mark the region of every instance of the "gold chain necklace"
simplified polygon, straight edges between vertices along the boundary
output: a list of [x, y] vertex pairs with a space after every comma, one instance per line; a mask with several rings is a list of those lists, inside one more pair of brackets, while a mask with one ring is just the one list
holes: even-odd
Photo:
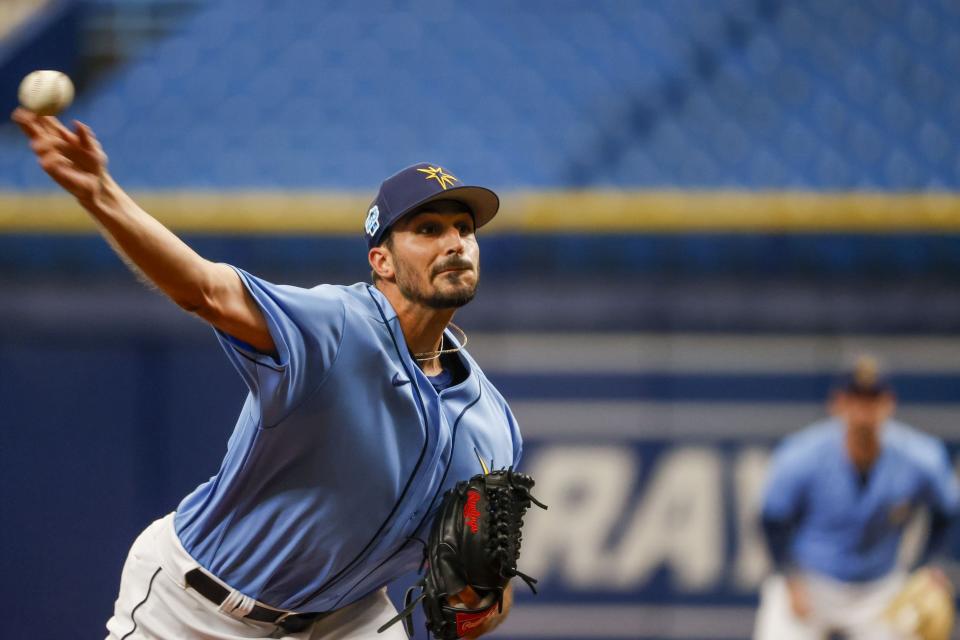
[[444, 354], [457, 352], [467, 345], [468, 338], [464, 331], [452, 322], [451, 322], [447, 325], [459, 332], [462, 338], [459, 345], [454, 348], [443, 349], [444, 335], [441, 335], [441, 347], [439, 350], [413, 354], [414, 359], [418, 362], [433, 360], [438, 358]]

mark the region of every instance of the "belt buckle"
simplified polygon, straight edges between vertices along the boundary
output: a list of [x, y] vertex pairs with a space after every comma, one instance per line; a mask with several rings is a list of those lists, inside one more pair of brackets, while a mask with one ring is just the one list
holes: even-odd
[[296, 633], [306, 629], [317, 619], [317, 615], [307, 614], [302, 614], [294, 612], [283, 612], [274, 622], [278, 627], [282, 628], [285, 632], [292, 633]]

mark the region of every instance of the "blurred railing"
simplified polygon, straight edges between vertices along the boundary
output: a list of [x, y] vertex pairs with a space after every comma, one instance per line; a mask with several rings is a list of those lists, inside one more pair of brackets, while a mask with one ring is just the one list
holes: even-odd
[[81, 51], [84, 73], [84, 81], [96, 78], [109, 69], [134, 57], [146, 47], [172, 31], [179, 22], [201, 4], [198, 0], [84, 0], [86, 11], [81, 40]]

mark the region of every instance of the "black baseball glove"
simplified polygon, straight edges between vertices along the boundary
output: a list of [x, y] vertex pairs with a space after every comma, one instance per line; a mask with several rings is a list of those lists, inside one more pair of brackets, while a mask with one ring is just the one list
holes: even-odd
[[[422, 578], [406, 592], [404, 610], [377, 631], [381, 632], [398, 621], [403, 619], [408, 635], [413, 635], [413, 610], [422, 601], [428, 630], [438, 640], [451, 640], [464, 637], [502, 610], [504, 591], [512, 577], [519, 576], [536, 592], [534, 579], [517, 570], [524, 514], [531, 504], [547, 509], [529, 493], [535, 482], [528, 476], [506, 469], [478, 475], [458, 484], [444, 495], [440, 510], [433, 523], [425, 551]], [[474, 609], [451, 605], [448, 598], [460, 594], [468, 586], [483, 600]], [[414, 592], [419, 589], [421, 593], [414, 599]]]

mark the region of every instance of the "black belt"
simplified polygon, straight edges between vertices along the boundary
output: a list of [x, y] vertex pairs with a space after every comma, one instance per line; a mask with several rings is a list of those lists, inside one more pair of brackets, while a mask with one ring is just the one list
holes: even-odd
[[[255, 604], [250, 612], [246, 614], [245, 618], [260, 622], [277, 624], [286, 631], [294, 633], [305, 629], [314, 622], [326, 616], [332, 612], [310, 613], [289, 613], [272, 609]], [[230, 595], [230, 589], [223, 586], [199, 568], [195, 568], [185, 575], [186, 584], [212, 603], [219, 606]]]

